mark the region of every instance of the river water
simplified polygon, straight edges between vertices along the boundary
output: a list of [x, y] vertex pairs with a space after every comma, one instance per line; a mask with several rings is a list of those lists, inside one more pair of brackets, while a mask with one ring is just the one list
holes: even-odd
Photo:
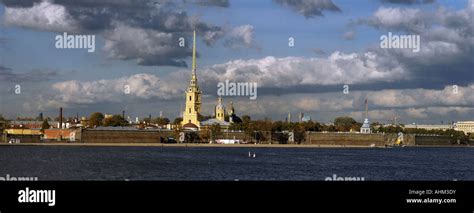
[[375, 180], [474, 180], [474, 148], [412, 148], [392, 149], [370, 148], [274, 148], [234, 147], [92, 147], [70, 146], [0, 146], [0, 177], [36, 177], [41, 180], [198, 180], [324, 180], [329, 177], [353, 177], [362, 178], [366, 181]]

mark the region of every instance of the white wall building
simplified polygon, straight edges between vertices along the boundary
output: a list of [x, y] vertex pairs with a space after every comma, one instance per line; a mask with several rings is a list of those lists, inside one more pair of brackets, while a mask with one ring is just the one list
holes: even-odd
[[474, 133], [474, 121], [458, 121], [458, 122], [454, 124], [454, 129], [458, 131], [462, 131], [466, 134], [470, 133]]

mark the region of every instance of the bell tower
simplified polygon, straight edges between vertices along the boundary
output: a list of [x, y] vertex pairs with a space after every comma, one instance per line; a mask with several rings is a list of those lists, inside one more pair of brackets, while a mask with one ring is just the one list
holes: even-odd
[[222, 98], [220, 97], [218, 97], [217, 106], [216, 104], [215, 111], [215, 115], [217, 120], [224, 121], [225, 119], [225, 111], [224, 107], [222, 103]]
[[199, 127], [200, 126], [199, 117], [200, 112], [201, 108], [201, 92], [198, 85], [196, 71], [196, 32], [194, 29], [193, 38], [192, 63], [192, 71], [190, 83], [185, 92], [185, 108], [183, 114], [183, 118], [182, 125], [189, 123], [191, 123]]

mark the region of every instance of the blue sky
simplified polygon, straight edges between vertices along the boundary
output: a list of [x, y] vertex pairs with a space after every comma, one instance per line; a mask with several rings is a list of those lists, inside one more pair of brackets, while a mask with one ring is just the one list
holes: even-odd
[[[206, 99], [204, 113], [211, 114], [216, 97], [215, 84], [226, 79], [233, 81], [257, 81], [260, 91], [257, 101], [234, 97], [224, 97], [225, 101], [234, 101], [238, 112], [260, 118], [282, 119], [288, 113], [306, 112], [316, 120], [327, 122], [339, 115], [349, 115], [361, 120], [363, 99], [372, 100], [373, 119], [384, 122], [399, 116], [402, 121], [432, 123], [442, 120], [472, 119], [474, 98], [469, 93], [473, 88], [468, 66], [472, 65], [473, 51], [472, 7], [469, 0], [438, 0], [428, 3], [416, 0], [366, 0], [354, 1], [332, 0], [296, 1], [274, 0], [204, 1], [167, 2], [157, 7], [146, 0], [118, 5], [97, 1], [49, 1], [33, 0], [22, 3], [6, 0], [0, 2], [0, 46], [1, 114], [11, 117], [23, 115], [33, 116], [41, 112], [54, 116], [59, 106], [67, 108], [69, 113], [87, 115], [95, 111], [118, 113], [125, 107], [132, 117], [142, 117], [162, 111], [169, 117], [179, 116], [182, 103], [182, 92], [187, 85], [190, 68], [171, 66], [156, 58], [184, 61], [189, 65], [191, 57], [184, 49], [161, 52], [160, 45], [175, 46], [156, 34], [162, 33], [171, 36], [185, 36], [189, 42], [195, 15], [200, 25], [198, 32], [198, 74]], [[421, 35], [423, 53], [412, 55], [402, 51], [378, 49], [380, 36], [389, 32]], [[83, 49], [55, 49], [55, 36], [67, 32], [81, 34], [92, 34], [96, 36], [96, 52], [90, 53]], [[125, 83], [145, 83], [146, 85], [124, 98], [116, 84]], [[458, 85], [463, 93], [443, 101], [429, 99], [430, 95], [446, 97], [453, 85]], [[113, 30], [128, 33], [139, 33], [143, 40], [132, 41]], [[341, 93], [343, 84], [350, 85], [354, 92], [348, 96]], [[135, 16], [124, 15], [131, 8], [129, 4], [138, 5]], [[12, 89], [16, 83], [22, 85], [23, 91], [20, 95], [14, 94]], [[167, 21], [177, 21], [184, 26], [166, 26]], [[288, 47], [288, 37], [295, 37], [295, 47]], [[139, 58], [151, 59], [147, 65], [136, 63]], [[205, 33], [214, 33], [219, 36], [205, 39]], [[353, 33], [352, 38], [344, 38], [345, 33]], [[261, 74], [250, 75], [254, 70]], [[391, 100], [380, 99], [387, 95]], [[454, 74], [447, 74], [446, 67]], [[47, 21], [54, 21], [55, 25], [50, 25]], [[447, 37], [435, 37], [438, 33]], [[84, 17], [94, 20], [90, 23]], [[24, 77], [33, 75], [35, 79]]]

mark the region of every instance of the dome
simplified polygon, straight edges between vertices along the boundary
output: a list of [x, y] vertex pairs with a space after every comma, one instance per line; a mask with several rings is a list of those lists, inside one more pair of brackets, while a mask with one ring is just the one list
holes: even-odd
[[196, 124], [191, 123], [187, 123], [183, 125], [183, 128], [194, 129], [198, 129], [198, 126], [194, 125]]

